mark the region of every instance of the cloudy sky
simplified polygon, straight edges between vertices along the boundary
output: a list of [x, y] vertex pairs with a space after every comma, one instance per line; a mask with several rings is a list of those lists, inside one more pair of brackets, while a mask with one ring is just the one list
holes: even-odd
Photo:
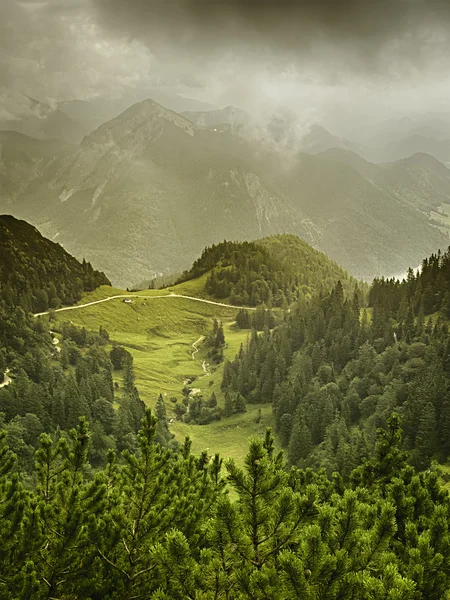
[[96, 96], [121, 97], [125, 89], [156, 86], [220, 106], [234, 104], [253, 111], [272, 105], [280, 105], [319, 119], [338, 109], [384, 117], [436, 110], [446, 111], [450, 87], [450, 2], [446, 0], [219, 0], [0, 0], [0, 115], [12, 106], [5, 100], [16, 97], [16, 111], [21, 107], [16, 94], [25, 94], [42, 99], [59, 100], [75, 98], [87, 99]]

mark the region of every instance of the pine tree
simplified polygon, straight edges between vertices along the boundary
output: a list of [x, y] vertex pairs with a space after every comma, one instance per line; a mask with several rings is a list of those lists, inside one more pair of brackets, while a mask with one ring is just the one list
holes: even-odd
[[435, 411], [433, 404], [429, 402], [423, 406], [419, 419], [417, 432], [415, 440], [415, 447], [412, 456], [412, 462], [418, 470], [423, 470], [428, 467], [436, 449], [436, 435], [437, 427]]
[[29, 515], [29, 508], [25, 491], [20, 483], [16, 468], [17, 457], [11, 452], [5, 442], [6, 432], [0, 430], [0, 534], [1, 538], [0, 551], [0, 596], [8, 600], [18, 596], [18, 585], [20, 585], [20, 573], [22, 565], [20, 559], [22, 553], [27, 543], [26, 532], [23, 526], [26, 519]]
[[246, 405], [245, 398], [238, 392], [235, 398], [234, 403], [234, 408], [235, 412], [240, 413], [245, 413], [247, 409], [246, 410]]
[[225, 393], [224, 407], [223, 411], [225, 416], [230, 416], [233, 412], [233, 405], [231, 397], [229, 393]]
[[[71, 430], [69, 443], [63, 438], [55, 445], [47, 434], [41, 435], [41, 444], [36, 456], [36, 470], [38, 477], [38, 497], [42, 507], [41, 512], [42, 550], [35, 560], [36, 576], [41, 590], [46, 590], [42, 598], [67, 597], [83, 597], [89, 589], [92, 594], [97, 588], [97, 577], [94, 567], [95, 555], [91, 550], [88, 536], [87, 525], [89, 520], [103, 511], [106, 488], [101, 477], [88, 484], [84, 483], [83, 471], [86, 463], [89, 441], [89, 433], [85, 419], [81, 417], [77, 429]], [[80, 549], [84, 559], [80, 560]]]

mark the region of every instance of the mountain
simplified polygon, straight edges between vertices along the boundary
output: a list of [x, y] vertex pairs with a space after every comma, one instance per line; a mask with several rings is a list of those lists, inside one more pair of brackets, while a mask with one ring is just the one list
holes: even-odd
[[426, 115], [421, 118], [417, 117], [414, 119], [407, 117], [400, 119], [393, 119], [380, 123], [375, 131], [359, 139], [359, 153], [369, 160], [375, 162], [392, 162], [406, 158], [417, 153], [425, 153], [433, 156], [445, 165], [450, 166], [450, 120], [438, 116]]
[[3, 112], [5, 116], [0, 119], [0, 130], [11, 130], [37, 139], [59, 139], [70, 144], [77, 144], [90, 130], [90, 123], [86, 124], [72, 118], [59, 108], [56, 102], [49, 103], [41, 101], [20, 94], [3, 101]]
[[38, 312], [77, 302], [84, 292], [93, 290], [101, 285], [110, 285], [104, 274], [96, 271], [86, 262], [80, 263], [60, 246], [46, 239], [31, 225], [7, 215], [0, 215], [0, 383], [3, 375], [4, 359], [9, 363], [16, 356], [21, 356], [44, 344], [42, 338], [43, 331], [31, 317], [31, 312]]
[[213, 110], [215, 106], [192, 99], [184, 97], [162, 89], [129, 89], [123, 90], [122, 97], [117, 99], [105, 97], [98, 97], [87, 100], [75, 99], [58, 102], [50, 99], [46, 101], [38, 100], [22, 94], [11, 94], [1, 99], [2, 118], [0, 118], [0, 130], [10, 130], [38, 139], [59, 139], [70, 144], [79, 144], [83, 138], [106, 121], [112, 119], [134, 104], [150, 97], [171, 110], [178, 112], [189, 110]]
[[386, 161], [393, 158], [398, 159], [405, 158], [414, 153], [425, 153], [431, 155], [446, 165], [450, 167], [450, 138], [446, 139], [437, 139], [417, 134], [412, 134], [394, 143], [388, 148], [386, 154]]
[[332, 148], [341, 148], [351, 150], [358, 148], [354, 144], [342, 138], [335, 136], [322, 126], [316, 123], [314, 123], [302, 139], [301, 145], [302, 151], [314, 154], [320, 153]]
[[[417, 264], [421, 257], [447, 245], [447, 238], [417, 206], [421, 198], [428, 202], [434, 191], [433, 187], [418, 186], [417, 179], [430, 177], [431, 186], [434, 181], [426, 166], [419, 171], [413, 166], [399, 189], [389, 182], [382, 186], [350, 165], [327, 158], [273, 148], [233, 133], [230, 129], [216, 131], [199, 126], [147, 99], [131, 107], [84, 138], [75, 152], [54, 162], [11, 203], [11, 197], [0, 198], [0, 206], [8, 202], [8, 211], [35, 224], [48, 237], [60, 241], [69, 252], [79, 257], [85, 256], [120, 286], [128, 286], [157, 274], [187, 268], [204, 246], [226, 239], [250, 240], [277, 233], [294, 233], [324, 252], [355, 276], [366, 279], [391, 272], [402, 272], [410, 264]], [[445, 188], [448, 180], [443, 176], [439, 182]], [[418, 197], [413, 204], [410, 199], [412, 192]]]
[[400, 199], [404, 199], [413, 207], [429, 215], [439, 207], [448, 205], [450, 209], [449, 189], [450, 181], [450, 171], [440, 162], [430, 154], [418, 153], [412, 155], [407, 158], [389, 163], [372, 164], [354, 153], [340, 149], [331, 149], [321, 154], [325, 158], [351, 166], [378, 187]]
[[200, 126], [211, 128], [220, 128], [226, 125], [231, 126], [233, 133], [249, 140], [257, 140], [262, 144], [283, 146], [284, 150], [293, 151], [299, 151], [314, 154], [322, 152], [330, 148], [337, 147], [356, 149], [357, 146], [332, 134], [318, 123], [309, 124], [305, 127], [298, 127], [296, 116], [287, 111], [263, 116], [258, 118], [243, 110], [234, 106], [228, 106], [223, 109], [211, 111], [188, 111], [181, 113], [184, 117]]
[[166, 108], [175, 112], [192, 111], [202, 111], [207, 112], [214, 111], [214, 106], [194, 99], [189, 98], [158, 88], [134, 89], [123, 90], [122, 97], [117, 99], [98, 97], [87, 100], [74, 99], [58, 103], [58, 109], [74, 121], [83, 124], [83, 128], [88, 134], [104, 122], [114, 118], [134, 104], [151, 98]]

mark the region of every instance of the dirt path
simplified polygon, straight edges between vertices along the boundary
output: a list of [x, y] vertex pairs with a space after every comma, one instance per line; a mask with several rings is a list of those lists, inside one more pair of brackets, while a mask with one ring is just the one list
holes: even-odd
[[200, 336], [192, 345], [192, 346], [194, 349], [194, 350], [191, 354], [192, 359], [196, 361], [195, 356], [199, 351], [199, 348], [196, 346], [202, 341], [203, 341], [205, 336]]
[[[12, 381], [11, 377], [9, 377], [10, 370], [11, 369], [7, 368], [4, 374], [4, 378], [2, 383], [0, 383], [0, 389], [5, 387], [12, 383]], [[50, 334], [52, 335], [52, 341], [53, 345], [58, 353], [60, 353], [62, 349], [58, 346], [60, 343], [60, 341], [56, 336], [55, 332], [51, 331], [50, 330]]]
[[202, 368], [205, 374], [205, 376], [208, 375], [210, 375], [210, 372], [208, 368], [208, 363], [205, 362], [207, 361], [203, 361], [202, 364]]
[[[143, 298], [148, 300], [166, 298], [182, 298], [207, 304], [228, 308], [236, 309], [238, 310], [243, 308], [254, 311], [256, 307], [244, 307], [227, 304], [190, 296], [172, 293], [170, 294], [166, 294], [149, 296], [145, 295], [127, 294], [117, 295], [83, 304], [79, 305], [65, 307], [53, 310], [54, 313], [65, 311], [76, 310], [110, 301], [117, 299], [128, 298]], [[34, 317], [44, 316], [49, 314], [50, 311], [46, 311], [34, 314]]]
[[[195, 356], [199, 350], [200, 349], [196, 346], [205, 339], [205, 336], [200, 336], [198, 340], [195, 341], [191, 346], [195, 349], [194, 350], [191, 354], [193, 360], [196, 360]], [[208, 364], [204, 359], [201, 364], [204, 374], [205, 375], [201, 377], [208, 376], [211, 374], [208, 367], [210, 366]]]

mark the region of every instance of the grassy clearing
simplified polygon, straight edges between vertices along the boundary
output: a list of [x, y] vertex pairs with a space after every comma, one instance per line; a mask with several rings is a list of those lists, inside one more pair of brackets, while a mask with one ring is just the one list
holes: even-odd
[[205, 291], [205, 285], [208, 274], [205, 274], [200, 277], [196, 279], [190, 280], [169, 288], [167, 288], [167, 292], [172, 292], [184, 295], [187, 295], [199, 297], [206, 299], [215, 300], [215, 298], [209, 295]]
[[232, 458], [241, 466], [248, 451], [248, 439], [254, 436], [264, 436], [267, 427], [271, 427], [273, 422], [271, 406], [261, 406], [261, 420], [257, 424], [258, 406], [249, 405], [247, 413], [240, 415], [234, 415], [221, 421], [202, 426], [186, 424], [179, 422], [174, 422], [172, 430], [176, 437], [182, 442], [188, 434], [192, 440], [192, 451], [197, 454], [204, 450], [211, 454], [218, 452], [225, 458]]
[[[201, 363], [207, 359], [205, 348], [198, 344], [199, 351], [192, 359], [193, 343], [210, 332], [214, 317], [223, 322], [226, 342], [225, 358], [233, 359], [242, 344], [246, 344], [250, 331], [233, 329], [236, 309], [211, 305], [184, 298], [171, 297], [151, 298], [171, 291], [193, 296], [196, 287], [191, 281], [168, 290], [148, 290], [134, 294], [131, 305], [119, 298], [103, 303], [56, 314], [57, 324], [68, 321], [91, 330], [98, 330], [100, 325], [108, 331], [112, 342], [123, 345], [133, 355], [137, 386], [143, 401], [153, 407], [160, 392], [167, 398], [166, 404], [169, 418], [174, 416], [173, 409], [175, 405], [169, 398], [176, 397], [180, 403], [185, 379], [195, 379], [190, 385], [207, 399], [214, 391], [220, 404], [224, 403], [220, 387], [224, 365], [209, 366], [209, 373], [205, 374]], [[262, 434], [271, 423], [271, 407], [263, 407], [261, 422], [256, 424], [258, 407], [249, 407], [249, 411], [205, 426], [189, 425], [174, 421], [172, 428], [178, 440], [190, 434], [195, 452], [208, 448], [211, 453], [220, 452], [223, 456], [237, 458], [245, 456], [248, 446], [248, 438], [252, 435]], [[85, 295], [80, 303], [91, 302], [127, 292], [103, 286], [94, 292]], [[114, 380], [121, 384], [121, 372], [114, 372]], [[139, 294], [149, 298], [138, 298]]]
[[152, 406], [159, 393], [166, 395], [180, 395], [184, 380], [189, 377], [199, 377], [204, 375], [200, 360], [192, 360], [192, 345], [200, 336], [205, 335], [211, 330], [213, 317], [223, 320], [228, 334], [231, 354], [240, 345], [233, 338], [245, 339], [245, 332], [234, 331], [229, 327], [235, 316], [235, 309], [199, 303], [188, 299], [172, 297], [168, 298], [134, 298], [130, 305], [118, 299], [68, 312], [56, 313], [57, 320], [61, 322], [68, 321], [91, 330], [97, 330], [101, 324], [109, 333], [111, 340], [124, 346], [133, 354], [138, 387], [144, 400]]

